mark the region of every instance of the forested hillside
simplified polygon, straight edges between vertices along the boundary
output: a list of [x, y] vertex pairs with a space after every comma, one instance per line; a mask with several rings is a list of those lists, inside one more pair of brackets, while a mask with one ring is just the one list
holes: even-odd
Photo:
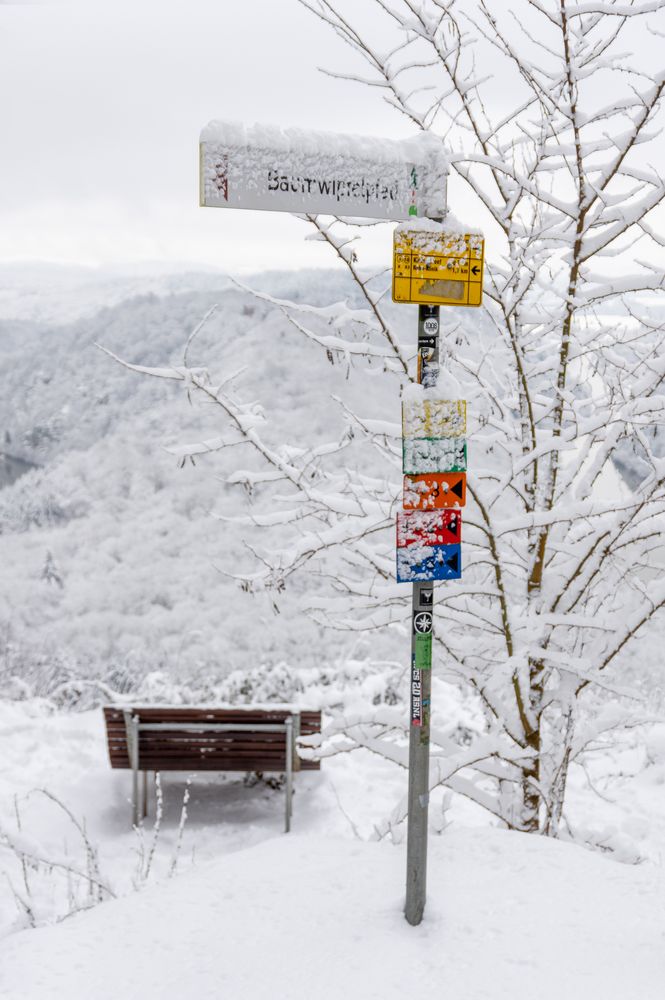
[[[120, 690], [143, 684], [148, 674], [156, 696], [172, 682], [202, 687], [236, 669], [250, 672], [261, 665], [336, 667], [349, 660], [402, 662], [407, 652], [402, 625], [352, 633], [323, 629], [302, 611], [316, 591], [329, 595], [335, 587], [315, 574], [292, 575], [283, 591], [247, 593], [236, 578], [249, 572], [255, 561], [243, 538], [258, 552], [273, 550], [283, 538], [278, 523], [258, 534], [223, 520], [256, 509], [280, 511], [279, 488], [250, 485], [257, 462], [248, 448], [234, 447], [184, 463], [167, 448], [224, 435], [223, 421], [214, 409], [190, 404], [180, 386], [131, 373], [102, 352], [97, 343], [135, 365], [179, 365], [188, 336], [214, 302], [220, 304], [193, 346], [189, 364], [205, 363], [226, 378], [261, 418], [261, 433], [276, 449], [296, 442], [305, 448], [344, 436], [345, 412], [335, 397], [376, 419], [398, 424], [400, 402], [382, 369], [337, 362], [299, 332], [279, 307], [212, 273], [123, 278], [39, 269], [22, 272], [14, 267], [5, 274], [0, 331], [0, 435], [5, 453], [31, 470], [0, 491], [0, 557], [5, 568], [0, 585], [0, 661], [6, 692], [15, 695], [58, 692], [65, 702], [97, 697], [97, 690], [80, 690], [79, 678], [98, 678]], [[320, 305], [344, 301], [345, 309], [357, 307], [356, 292], [339, 271], [263, 274], [246, 283], [275, 297]], [[360, 440], [347, 443], [339, 464], [357, 464], [378, 477], [399, 477], [399, 467], [385, 455], [385, 468]], [[415, 341], [411, 310], [395, 310], [406, 348]], [[458, 321], [472, 343], [481, 319], [474, 312]], [[385, 554], [393, 549], [392, 531], [385, 531]], [[624, 489], [618, 476], [608, 489]]]
[[[323, 633], [300, 612], [301, 593], [316, 582], [293, 581], [279, 597], [245, 593], [231, 577], [253, 560], [236, 528], [213, 515], [246, 512], [247, 489], [223, 481], [239, 467], [252, 468], [253, 459], [246, 449], [233, 448], [183, 465], [166, 447], [221, 435], [220, 415], [190, 405], [178, 387], [130, 373], [101, 352], [97, 342], [130, 362], [147, 365], [179, 364], [188, 335], [213, 303], [220, 304], [194, 350], [225, 374], [244, 369], [235, 385], [246, 399], [257, 399], [269, 414], [264, 431], [277, 447], [287, 440], [310, 444], [343, 430], [343, 413], [330, 397], [336, 386], [394, 422], [399, 419], [399, 400], [389, 398], [379, 378], [334, 365], [286, 321], [280, 310], [217, 276], [145, 278], [147, 291], [137, 294], [136, 281], [65, 286], [47, 283], [41, 301], [28, 277], [4, 307], [11, 316], [0, 321], [0, 429], [6, 453], [36, 467], [0, 492], [0, 548], [3, 567], [0, 601], [2, 671], [11, 691], [51, 692], [72, 677], [100, 677], [121, 688], [157, 670], [183, 682], [282, 660], [297, 664], [327, 663], [351, 656], [386, 656], [398, 650], [390, 633], [366, 638]], [[338, 272], [313, 272], [302, 275], [265, 275], [251, 283], [275, 294], [324, 304], [353, 295]], [[81, 297], [88, 305], [80, 317]]]

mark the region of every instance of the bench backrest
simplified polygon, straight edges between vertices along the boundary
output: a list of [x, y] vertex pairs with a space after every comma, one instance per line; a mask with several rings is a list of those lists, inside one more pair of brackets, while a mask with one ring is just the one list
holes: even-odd
[[[124, 712], [129, 712], [143, 724], [159, 724], [159, 729], [139, 729], [139, 766], [141, 770], [242, 771], [280, 772], [286, 770], [286, 732], [261, 731], [261, 725], [282, 724], [293, 712], [286, 708], [272, 709], [250, 709], [171, 707], [152, 706], [124, 708], [110, 706], [103, 709], [106, 723], [110, 761], [113, 768], [130, 768]], [[299, 711], [300, 727], [295, 735], [310, 735], [321, 731], [321, 711]], [[249, 725], [257, 728], [243, 731], [223, 731], [187, 729], [182, 727], [213, 722], [234, 725]], [[295, 769], [319, 770], [320, 762], [296, 758]]]

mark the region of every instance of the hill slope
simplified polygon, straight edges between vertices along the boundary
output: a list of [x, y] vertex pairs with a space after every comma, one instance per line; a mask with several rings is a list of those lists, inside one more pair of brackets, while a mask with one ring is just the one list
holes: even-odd
[[400, 1000], [406, 995], [463, 997], [467, 1000], [511, 1000], [524, 994], [542, 999], [659, 1000], [665, 971], [663, 920], [664, 879], [661, 871], [621, 866], [568, 845], [519, 834], [463, 830], [432, 841], [426, 918], [419, 928], [408, 927], [401, 913], [404, 852], [388, 845], [290, 835], [217, 860], [172, 882], [103, 906], [54, 927], [19, 934], [6, 942], [0, 984], [6, 1000], [50, 1000], [57, 995], [72, 1000], [131, 998], [162, 1000], [175, 996], [212, 1000], [225, 996], [267, 1000], [340, 1000]]

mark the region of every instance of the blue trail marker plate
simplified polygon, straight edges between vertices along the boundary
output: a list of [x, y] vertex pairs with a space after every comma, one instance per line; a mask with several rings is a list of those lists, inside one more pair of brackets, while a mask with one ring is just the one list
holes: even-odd
[[435, 580], [453, 580], [460, 579], [462, 574], [461, 557], [461, 545], [422, 546], [418, 545], [397, 549], [397, 582], [415, 582]]

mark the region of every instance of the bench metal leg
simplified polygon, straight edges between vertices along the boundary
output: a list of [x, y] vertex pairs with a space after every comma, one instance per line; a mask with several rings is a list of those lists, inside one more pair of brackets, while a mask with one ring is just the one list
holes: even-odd
[[134, 716], [128, 711], [124, 711], [123, 714], [125, 722], [127, 746], [129, 759], [132, 772], [132, 822], [134, 827], [139, 825], [139, 746], [138, 740], [139, 734], [139, 722], [138, 717]]
[[285, 821], [285, 831], [287, 834], [290, 830], [292, 810], [293, 763], [294, 749], [293, 719], [290, 717], [285, 720], [286, 730], [286, 798]]

